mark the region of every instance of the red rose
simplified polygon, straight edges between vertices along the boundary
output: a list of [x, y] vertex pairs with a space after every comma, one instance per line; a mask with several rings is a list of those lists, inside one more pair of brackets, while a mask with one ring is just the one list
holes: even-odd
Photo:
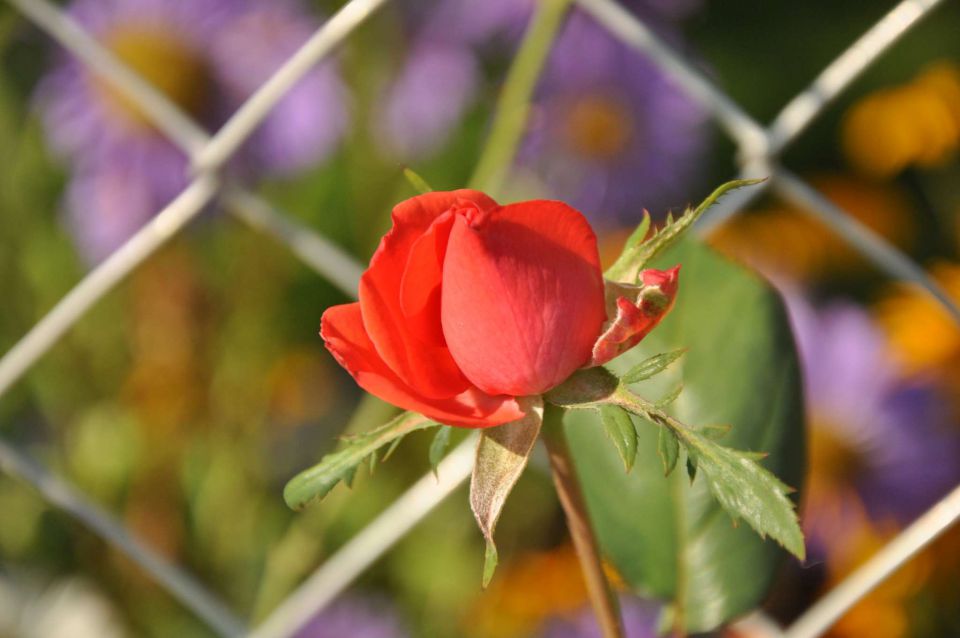
[[564, 381], [577, 369], [591, 361], [594, 346], [606, 318], [604, 288], [595, 235], [582, 214], [561, 202], [538, 200], [501, 206], [479, 191], [461, 190], [425, 194], [398, 204], [392, 212], [393, 227], [383, 239], [360, 283], [359, 302], [329, 308], [322, 317], [321, 334], [330, 352], [364, 389], [387, 401], [446, 424], [468, 427], [488, 427], [516, 420], [524, 415], [519, 397], [538, 395]]
[[446, 424], [467, 427], [489, 427], [521, 419], [530, 403], [523, 398], [539, 395], [567, 379], [577, 368], [603, 364], [638, 343], [672, 307], [677, 288], [678, 267], [668, 271], [644, 270], [637, 286], [609, 283], [605, 292], [595, 235], [582, 214], [559, 201], [536, 200], [501, 206], [483, 193], [470, 190], [428, 193], [402, 202], [393, 209], [393, 228], [385, 235], [360, 283], [359, 302], [329, 308], [323, 315], [320, 332], [330, 352], [364, 389], [389, 402]]

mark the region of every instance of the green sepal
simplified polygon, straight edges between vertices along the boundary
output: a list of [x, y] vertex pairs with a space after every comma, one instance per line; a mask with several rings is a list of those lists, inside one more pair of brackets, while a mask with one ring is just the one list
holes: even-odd
[[598, 406], [612, 396], [620, 386], [620, 381], [617, 377], [602, 366], [578, 370], [565, 381], [548, 392], [544, 396], [545, 401], [560, 407], [579, 409]]
[[635, 426], [628, 412], [618, 406], [607, 404], [599, 408], [602, 423], [607, 434], [614, 444], [624, 464], [625, 469], [628, 473], [632, 468], [636, 458], [637, 450], [637, 435]]

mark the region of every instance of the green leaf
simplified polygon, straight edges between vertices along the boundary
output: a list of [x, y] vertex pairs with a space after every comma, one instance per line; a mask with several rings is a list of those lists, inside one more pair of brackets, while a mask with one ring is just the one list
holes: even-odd
[[[732, 429], [732, 426], [728, 424], [713, 424], [694, 428], [697, 433], [711, 440], [716, 441], [724, 438], [729, 434]], [[764, 452], [764, 458], [766, 455]]]
[[686, 459], [686, 469], [689, 480], [691, 485], [693, 484], [696, 478], [698, 466], [695, 457], [688, 455]]
[[632, 468], [637, 452], [637, 436], [636, 429], [628, 413], [621, 407], [614, 405], [602, 405], [599, 410], [602, 422], [607, 434], [613, 442], [622, 459], [626, 471], [629, 472]]
[[494, 542], [491, 540], [486, 543], [482, 576], [482, 588], [486, 588], [489, 584], [493, 576], [498, 565], [498, 553]]
[[660, 353], [648, 358], [632, 368], [620, 378], [625, 383], [634, 383], [648, 379], [656, 375], [664, 370], [687, 352], [687, 348], [681, 348], [670, 352]]
[[[601, 425], [594, 409], [570, 411], [564, 423], [602, 550], [633, 590], [657, 596], [675, 605], [686, 633], [706, 632], [755, 607], [763, 599], [779, 564], [787, 554], [775, 541], [761, 539], [747, 524], [734, 528], [702, 476], [691, 485], [684, 472], [674, 472], [666, 479], [658, 452], [659, 429], [637, 421], [638, 453], [632, 472], [625, 474], [619, 456], [598, 432]], [[614, 373], [624, 373], [655, 354], [689, 347], [682, 366], [683, 395], [667, 411], [688, 425], [730, 423], [733, 427], [723, 441], [732, 448], [770, 452], [763, 465], [788, 485], [800, 487], [805, 460], [802, 398], [792, 336], [779, 297], [761, 279], [694, 241], [683, 241], [650, 266], [682, 264], [683, 274], [676, 305], [660, 326], [634, 349], [609, 364]], [[643, 393], [655, 398], [681, 380], [670, 370], [645, 382]]]
[[413, 413], [404, 413], [386, 424], [364, 433], [344, 439], [342, 448], [323, 457], [319, 463], [311, 468], [302, 472], [288, 482], [284, 490], [284, 499], [289, 507], [299, 510], [312, 502], [323, 498], [341, 481], [351, 485], [359, 464], [382, 447], [393, 442], [414, 431], [438, 425], [421, 415]]
[[669, 476], [675, 467], [677, 463], [679, 455], [679, 443], [676, 437], [669, 428], [664, 427], [660, 427], [658, 439], [658, 453], [664, 466], [664, 476]]
[[676, 386], [658, 400], [654, 405], [658, 408], [663, 408], [669, 406], [679, 397], [683, 390], [683, 384], [681, 383]]
[[450, 438], [453, 428], [449, 426], [439, 426], [429, 448], [429, 461], [432, 469], [435, 475], [437, 474], [437, 468], [440, 462], [443, 458], [449, 446]]
[[529, 408], [524, 418], [514, 422], [482, 430], [470, 485], [470, 504], [479, 527], [487, 543], [484, 573], [484, 587], [492, 576], [497, 560], [496, 548], [494, 542], [494, 531], [507, 498], [524, 470], [542, 426], [543, 412], [542, 402], [538, 402]]
[[756, 454], [743, 452], [722, 446], [689, 430], [683, 438], [684, 445], [691, 457], [695, 459], [713, 494], [730, 514], [742, 518], [762, 537], [769, 535], [802, 561], [805, 557], [804, 541], [793, 503], [786, 495], [793, 490], [781, 482], [772, 474], [757, 463]]
[[[649, 238], [643, 239], [646, 234], [640, 235], [636, 231], [632, 234], [619, 258], [604, 274], [607, 279], [631, 284], [637, 281], [640, 271], [647, 267], [652, 260], [677, 242], [696, 220], [723, 196], [733, 190], [760, 183], [763, 179], [744, 179], [730, 181], [717, 188], [698, 206], [693, 210], [687, 209], [676, 221], [670, 214], [663, 226]], [[647, 217], [640, 225], [649, 224]]]
[[425, 194], [433, 191], [434, 189], [417, 173], [406, 166], [403, 170], [403, 175], [418, 194]]

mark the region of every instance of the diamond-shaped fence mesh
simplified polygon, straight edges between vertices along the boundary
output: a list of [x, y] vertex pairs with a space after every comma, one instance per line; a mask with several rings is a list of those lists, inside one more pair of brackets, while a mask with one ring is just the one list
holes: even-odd
[[[253, 228], [278, 240], [303, 262], [349, 295], [355, 295], [362, 265], [331, 242], [236, 183], [220, 179], [218, 172], [289, 90], [387, 1], [349, 0], [212, 136], [156, 89], [130, 69], [48, 0], [8, 0], [45, 32], [135, 104], [157, 128], [189, 155], [195, 176], [189, 186], [128, 241], [80, 281], [67, 295], [0, 359], [0, 398], [91, 308], [131, 272], [193, 220], [215, 197], [228, 212]], [[616, 36], [658, 65], [693, 99], [703, 105], [737, 146], [737, 161], [743, 177], [768, 177], [761, 187], [733, 194], [701, 220], [700, 231], [706, 233], [740, 211], [766, 188], [816, 217], [890, 277], [920, 286], [960, 323], [960, 310], [920, 266], [779, 163], [780, 155], [857, 76], [943, 1], [939, 0], [903, 0], [837, 58], [780, 111], [769, 126], [763, 126], [655, 35], [646, 24], [612, 0], [578, 0], [576, 4]], [[412, 486], [370, 524], [329, 558], [257, 628], [252, 629], [195, 578], [160, 556], [103, 509], [6, 442], [0, 440], [0, 470], [31, 484], [51, 505], [60, 508], [128, 556], [219, 635], [279, 638], [292, 635], [470, 476], [472, 439], [466, 440], [439, 465], [439, 480], [430, 473]], [[960, 518], [960, 487], [906, 529], [784, 631], [759, 615], [740, 621], [763, 634], [805, 638], [820, 635], [849, 608]]]

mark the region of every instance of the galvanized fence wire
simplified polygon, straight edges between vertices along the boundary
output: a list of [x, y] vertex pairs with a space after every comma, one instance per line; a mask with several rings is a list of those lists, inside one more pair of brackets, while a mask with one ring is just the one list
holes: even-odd
[[[216, 174], [291, 88], [387, 0], [349, 0], [212, 136], [82, 29], [49, 0], [7, 0], [91, 69], [139, 106], [156, 127], [190, 156], [195, 178], [188, 187], [127, 242], [91, 272], [0, 359], [0, 397], [5, 393], [99, 300], [187, 224], [217, 196], [229, 212], [252, 227], [277, 239], [302, 261], [350, 295], [355, 295], [362, 266], [335, 244], [286, 215], [240, 185], [222, 182]], [[651, 58], [695, 100], [705, 106], [738, 147], [737, 160], [743, 175], [770, 177], [760, 188], [731, 196], [702, 220], [699, 232], [707, 232], [744, 208], [765, 187], [814, 215], [887, 274], [922, 287], [960, 323], [960, 311], [945, 292], [917, 264], [778, 163], [778, 157], [857, 76], [943, 0], [903, 0], [829, 65], [810, 86], [789, 102], [766, 128], [656, 36], [650, 28], [613, 0], [578, 0], [577, 4], [614, 35]], [[324, 564], [252, 633], [212, 593], [183, 570], [161, 558], [104, 510], [7, 443], [0, 442], [0, 469], [33, 486], [49, 503], [67, 512], [137, 563], [220, 636], [290, 637], [465, 480], [472, 464], [469, 440], [453, 451], [440, 465], [438, 480], [428, 473]], [[795, 638], [819, 636], [849, 608], [960, 518], [960, 487], [935, 506], [811, 608], [783, 634]], [[780, 631], [764, 620], [771, 634]]]

